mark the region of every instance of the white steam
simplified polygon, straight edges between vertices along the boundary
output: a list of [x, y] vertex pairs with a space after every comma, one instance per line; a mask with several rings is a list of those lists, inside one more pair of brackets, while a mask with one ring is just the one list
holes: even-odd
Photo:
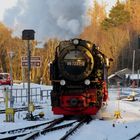
[[16, 34], [21, 34], [22, 30], [25, 29], [34, 29], [38, 38], [40, 39], [51, 38], [55, 37], [58, 38], [63, 39], [67, 39], [72, 38], [79, 35], [83, 30], [85, 26], [89, 25], [89, 20], [87, 16], [87, 12], [91, 0], [31, 0], [18, 0], [17, 4], [16, 6], [12, 8], [7, 10], [4, 17], [4, 21], [7, 25], [11, 27], [12, 26], [16, 32]]

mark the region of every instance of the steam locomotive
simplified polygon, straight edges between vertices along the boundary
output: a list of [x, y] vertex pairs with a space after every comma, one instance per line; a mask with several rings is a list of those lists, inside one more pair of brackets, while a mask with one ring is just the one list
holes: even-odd
[[109, 64], [109, 59], [100, 51], [96, 45], [88, 41], [76, 38], [69, 40], [65, 41], [61, 41], [57, 47], [56, 46], [55, 58], [50, 67], [50, 78], [52, 82], [53, 88], [52, 92], [51, 93], [51, 102], [52, 110], [54, 114], [73, 115], [95, 115], [100, 109], [103, 103], [107, 101], [108, 96], [107, 83], [107, 79]]

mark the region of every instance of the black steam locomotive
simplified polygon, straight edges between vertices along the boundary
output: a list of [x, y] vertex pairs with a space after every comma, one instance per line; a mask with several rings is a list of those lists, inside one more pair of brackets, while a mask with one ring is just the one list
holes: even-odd
[[55, 58], [51, 65], [50, 70], [50, 75], [53, 87], [53, 89], [51, 93], [51, 100], [52, 110], [54, 114], [73, 115], [95, 115], [101, 107], [102, 106], [102, 102], [106, 102], [107, 98], [108, 98], [107, 83], [107, 74], [109, 66], [109, 61], [107, 57], [101, 52], [99, 50], [96, 45], [88, 41], [76, 38], [71, 40], [65, 41], [61, 41], [59, 45], [57, 46], [55, 54]]

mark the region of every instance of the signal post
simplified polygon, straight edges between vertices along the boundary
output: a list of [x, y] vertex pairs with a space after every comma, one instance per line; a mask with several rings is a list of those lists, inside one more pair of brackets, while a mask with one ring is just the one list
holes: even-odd
[[23, 30], [22, 35], [22, 40], [26, 40], [27, 41], [27, 45], [28, 49], [27, 48], [28, 52], [28, 112], [27, 119], [30, 119], [31, 121], [32, 112], [30, 110], [31, 106], [30, 108], [31, 104], [29, 103], [31, 103], [30, 98], [30, 78], [31, 64], [31, 55], [30, 44], [30, 40], [34, 40], [34, 36], [35, 32], [36, 31], [32, 30], [28, 29], [30, 30]]

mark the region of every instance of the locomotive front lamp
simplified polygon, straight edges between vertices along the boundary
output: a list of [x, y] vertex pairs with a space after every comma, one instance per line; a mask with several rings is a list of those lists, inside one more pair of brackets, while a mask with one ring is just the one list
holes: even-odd
[[90, 85], [90, 81], [91, 80], [87, 79], [84, 81], [85, 85]]
[[74, 45], [78, 45], [79, 44], [79, 40], [78, 39], [74, 39], [73, 42]]
[[61, 86], [64, 86], [66, 84], [65, 80], [61, 80], [60, 83]]

